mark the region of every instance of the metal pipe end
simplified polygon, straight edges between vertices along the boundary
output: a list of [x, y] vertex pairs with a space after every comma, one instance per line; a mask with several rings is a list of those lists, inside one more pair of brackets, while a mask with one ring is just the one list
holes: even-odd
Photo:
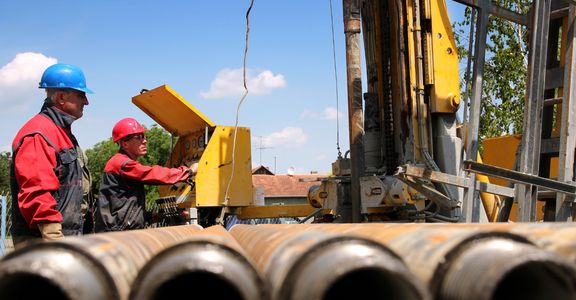
[[445, 300], [462, 299], [474, 300], [479, 299], [554, 299], [561, 300], [576, 299], [576, 265], [565, 258], [531, 245], [505, 239], [493, 239], [480, 242], [472, 246], [453, 261], [452, 266], [446, 274], [437, 298]]
[[12, 253], [4, 258], [0, 266], [0, 295], [3, 300], [18, 299], [89, 299], [119, 299], [118, 294], [109, 277], [92, 261], [85, 256], [69, 249], [52, 247], [38, 244]]
[[381, 244], [361, 238], [353, 237], [338, 237], [325, 241], [305, 253], [293, 264], [280, 288], [272, 293], [272, 299], [329, 299], [334, 300], [387, 298], [412, 300], [421, 299], [431, 299], [430, 294], [421, 281], [417, 279], [397, 256]]
[[[167, 249], [157, 255], [141, 270], [134, 283], [130, 295], [130, 299], [181, 299], [192, 295], [196, 298], [248, 299], [266, 299], [266, 294], [265, 286], [259, 273], [247, 259], [236, 251], [228, 247], [203, 241], [194, 241], [180, 244]], [[198, 288], [192, 289], [191, 285]]]

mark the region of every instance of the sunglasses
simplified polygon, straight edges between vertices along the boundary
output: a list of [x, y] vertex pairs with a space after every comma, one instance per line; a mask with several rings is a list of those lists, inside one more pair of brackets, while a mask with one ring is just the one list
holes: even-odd
[[138, 134], [134, 135], [128, 135], [125, 140], [127, 141], [132, 139], [134, 138], [140, 140], [146, 139], [146, 138], [145, 134]]

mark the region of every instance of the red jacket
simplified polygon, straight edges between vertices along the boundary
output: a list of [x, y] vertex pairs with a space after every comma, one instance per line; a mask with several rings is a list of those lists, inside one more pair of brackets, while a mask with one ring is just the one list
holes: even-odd
[[145, 199], [144, 184], [173, 184], [187, 179], [189, 175], [189, 169], [184, 166], [177, 168], [167, 168], [159, 166], [144, 166], [132, 159], [124, 150], [120, 150], [120, 152], [111, 158], [108, 162], [105, 168], [100, 186], [97, 207], [94, 214], [95, 218], [95, 232], [118, 231], [145, 228]]
[[80, 209], [83, 195], [82, 184], [82, 173], [75, 149], [77, 142], [70, 130], [70, 126], [76, 118], [60, 110], [49, 104], [44, 104], [40, 113], [25, 124], [18, 133], [13, 142], [13, 157], [11, 165], [11, 188], [14, 201], [12, 206], [13, 218], [12, 233], [16, 235], [41, 236], [37, 227], [37, 223], [61, 222], [64, 235], [81, 235], [83, 223]]

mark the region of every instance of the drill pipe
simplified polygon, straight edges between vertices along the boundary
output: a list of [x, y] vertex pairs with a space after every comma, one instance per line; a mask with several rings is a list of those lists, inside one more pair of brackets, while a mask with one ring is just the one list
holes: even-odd
[[311, 225], [258, 225], [293, 231], [314, 231], [337, 232], [362, 236], [381, 243], [400, 255], [412, 272], [425, 284], [436, 299], [503, 299], [516, 291], [523, 282], [530, 282], [529, 292], [521, 299], [534, 299], [543, 294], [555, 295], [557, 299], [576, 299], [576, 265], [571, 261], [550, 251], [538, 248], [525, 237], [511, 232], [519, 232], [523, 225], [509, 226], [509, 232], [504, 228], [497, 231], [497, 224], [489, 224], [485, 227], [478, 224], [313, 224]]
[[[472, 228], [476, 230], [493, 231], [501, 231], [519, 235], [527, 239], [540, 248], [551, 251], [563, 256], [576, 263], [576, 223], [570, 222], [545, 222], [541, 223], [493, 223], [487, 224], [469, 223], [453, 224], [460, 228]], [[444, 224], [434, 224], [437, 226], [447, 226]]]
[[305, 232], [268, 227], [248, 225], [234, 225], [229, 232], [253, 258], [266, 281], [271, 300], [342, 299], [370, 299], [388, 297], [395, 299], [432, 299], [424, 286], [408, 269], [399, 257], [383, 245], [361, 237], [335, 233]]
[[[576, 263], [576, 223], [572, 222], [554, 222], [524, 223], [519, 222], [515, 223], [469, 223], [447, 224], [440, 223], [426, 224], [362, 224], [361, 226], [369, 228], [373, 227], [382, 228], [391, 226], [395, 229], [380, 234], [392, 235], [383, 239], [390, 240], [404, 232], [419, 228], [420, 226], [424, 226], [432, 228], [443, 228], [452, 229], [457, 228], [478, 231], [489, 231], [507, 232], [512, 234], [521, 236], [540, 248], [546, 250], [551, 251], [563, 256]], [[339, 229], [336, 231], [351, 232], [357, 231], [354, 229]], [[331, 226], [336, 224], [325, 224], [320, 226]], [[278, 225], [281, 226], [301, 226], [299, 225]], [[347, 227], [346, 223], [341, 226]]]
[[[146, 300], [159, 299], [181, 299], [188, 298], [193, 294], [194, 298], [239, 299], [251, 300], [266, 299], [267, 295], [263, 281], [253, 262], [232, 236], [222, 226], [212, 226], [164, 250], [150, 260], [142, 269], [134, 282], [130, 295], [130, 299], [142, 299]], [[186, 287], [193, 283], [197, 288], [192, 291]]]
[[128, 299], [131, 285], [142, 266], [157, 253], [203, 228], [197, 225], [183, 226], [97, 234], [80, 237], [69, 237], [53, 241], [32, 243], [5, 256], [0, 262], [0, 294], [3, 299], [29, 299], [42, 298], [65, 299]]

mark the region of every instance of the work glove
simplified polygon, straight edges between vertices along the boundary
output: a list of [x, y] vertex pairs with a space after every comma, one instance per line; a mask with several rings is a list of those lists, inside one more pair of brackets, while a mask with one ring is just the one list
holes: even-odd
[[160, 214], [156, 212], [152, 212], [152, 218], [151, 216], [152, 222], [153, 223], [159, 223], [163, 221], [164, 220], [163, 218]]
[[64, 236], [62, 232], [62, 228], [61, 223], [39, 223], [37, 225], [40, 231], [42, 236], [45, 241], [56, 240], [54, 239], [64, 238]]
[[145, 218], [144, 218], [147, 223], [151, 225], [152, 224], [161, 222], [164, 220], [163, 216], [156, 212], [147, 211], [145, 214]]
[[189, 169], [189, 176], [192, 176], [197, 174], [198, 170], [198, 165], [199, 164], [195, 163], [191, 165]]

